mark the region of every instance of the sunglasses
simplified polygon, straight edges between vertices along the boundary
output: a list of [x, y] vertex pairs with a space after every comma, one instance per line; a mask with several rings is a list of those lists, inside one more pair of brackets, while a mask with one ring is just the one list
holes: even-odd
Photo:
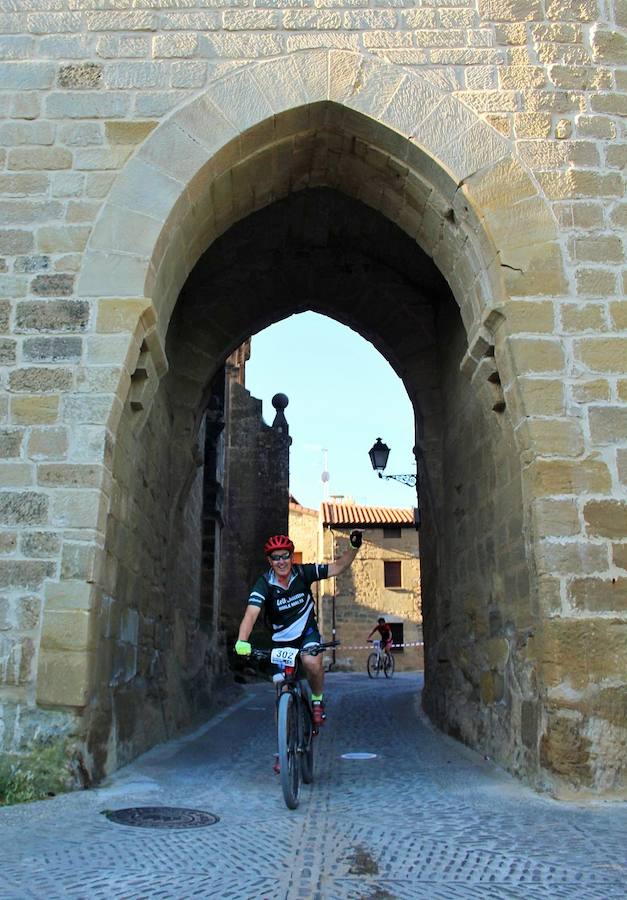
[[291, 556], [291, 552], [287, 551], [283, 553], [271, 554], [269, 558], [275, 562], [289, 560]]

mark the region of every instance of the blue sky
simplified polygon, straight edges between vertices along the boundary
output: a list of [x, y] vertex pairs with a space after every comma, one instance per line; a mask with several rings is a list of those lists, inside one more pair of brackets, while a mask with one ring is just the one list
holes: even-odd
[[290, 317], [253, 336], [251, 358], [246, 367], [246, 386], [252, 395], [262, 400], [265, 421], [272, 423], [275, 412], [270, 399], [279, 391], [290, 397], [286, 413], [292, 439], [290, 462], [290, 489], [298, 502], [317, 509], [323, 498], [323, 447], [328, 450], [329, 494], [343, 494], [362, 504], [397, 507], [415, 507], [415, 490], [399, 483], [379, 479], [371, 468], [368, 451], [379, 435], [391, 449], [387, 469], [389, 473], [415, 473], [413, 411], [403, 384], [386, 361], [372, 345], [350, 329], [324, 316], [309, 312]]

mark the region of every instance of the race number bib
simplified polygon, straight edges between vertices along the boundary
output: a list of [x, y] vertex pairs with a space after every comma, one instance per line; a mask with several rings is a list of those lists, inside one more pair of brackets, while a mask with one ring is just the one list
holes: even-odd
[[273, 648], [271, 654], [271, 662], [275, 664], [281, 664], [289, 666], [295, 666], [297, 657], [299, 652], [298, 648], [289, 647]]

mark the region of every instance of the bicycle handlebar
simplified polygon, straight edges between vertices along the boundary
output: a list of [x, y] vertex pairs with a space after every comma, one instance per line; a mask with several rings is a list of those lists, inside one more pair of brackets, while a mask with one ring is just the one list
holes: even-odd
[[[302, 654], [316, 656], [328, 649], [334, 648], [340, 646], [341, 642], [339, 641], [330, 641], [310, 647], [304, 648], [299, 651]], [[251, 654], [251, 658], [262, 660], [269, 660], [271, 656], [272, 650], [256, 649], [252, 649]]]

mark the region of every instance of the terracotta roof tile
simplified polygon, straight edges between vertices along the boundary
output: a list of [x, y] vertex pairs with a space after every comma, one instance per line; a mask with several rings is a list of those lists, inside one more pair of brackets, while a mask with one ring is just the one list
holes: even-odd
[[414, 510], [410, 508], [402, 509], [368, 506], [363, 506], [350, 502], [334, 501], [336, 502], [322, 502], [321, 511], [324, 525], [347, 526], [351, 525], [360, 526], [372, 525], [377, 526], [387, 525], [400, 526], [414, 526]]
[[315, 516], [317, 517], [319, 513], [317, 509], [309, 508], [304, 506], [300, 504], [292, 498], [290, 498], [289, 505], [289, 510], [296, 513]]

